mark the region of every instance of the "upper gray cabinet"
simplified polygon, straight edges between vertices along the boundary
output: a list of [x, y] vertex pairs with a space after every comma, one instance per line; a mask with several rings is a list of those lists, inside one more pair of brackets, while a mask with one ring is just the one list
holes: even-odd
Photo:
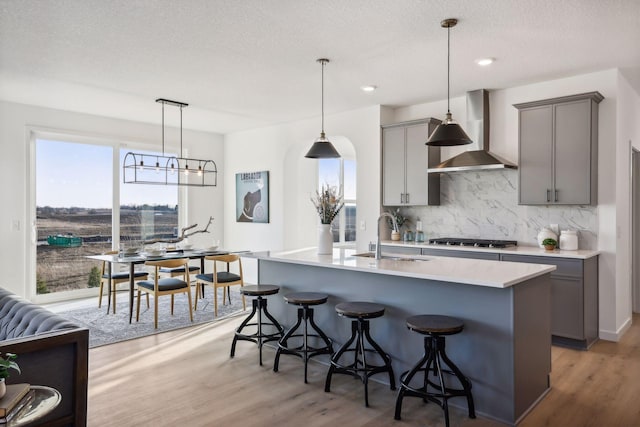
[[440, 163], [440, 147], [430, 147], [425, 145], [427, 138], [441, 121], [433, 118], [382, 126], [382, 198], [384, 206], [435, 205], [439, 205], [440, 201], [439, 174], [427, 174], [427, 169]]
[[598, 104], [604, 97], [597, 91], [583, 94], [513, 105], [519, 110], [519, 205], [597, 205], [597, 164]]

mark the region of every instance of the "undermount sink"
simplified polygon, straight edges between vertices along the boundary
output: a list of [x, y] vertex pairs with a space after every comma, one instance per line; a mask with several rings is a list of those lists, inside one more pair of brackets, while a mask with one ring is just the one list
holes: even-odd
[[[381, 259], [396, 261], [403, 261], [410, 262], [419, 261], [423, 261], [425, 260], [405, 257], [401, 257], [393, 256], [381, 255]], [[370, 258], [375, 258], [375, 253], [371, 252], [367, 252], [363, 253], [355, 254], [352, 256]]]
[[375, 256], [376, 255], [372, 252], [364, 252], [366, 253], [361, 253], [355, 254], [352, 256], [361, 257], [370, 258], [374, 258]]

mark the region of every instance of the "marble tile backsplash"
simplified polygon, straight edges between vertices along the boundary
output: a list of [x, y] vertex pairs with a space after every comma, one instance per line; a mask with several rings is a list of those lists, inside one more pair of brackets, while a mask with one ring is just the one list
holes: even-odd
[[597, 249], [598, 219], [596, 206], [518, 206], [518, 170], [505, 169], [441, 174], [441, 205], [437, 206], [401, 208], [401, 212], [410, 218], [409, 228], [415, 230], [417, 217], [421, 219], [426, 238], [441, 237], [456, 237], [485, 238], [517, 240], [519, 245], [536, 245], [536, 236], [543, 226], [551, 224], [558, 224], [560, 230], [571, 229], [578, 231], [579, 249]]

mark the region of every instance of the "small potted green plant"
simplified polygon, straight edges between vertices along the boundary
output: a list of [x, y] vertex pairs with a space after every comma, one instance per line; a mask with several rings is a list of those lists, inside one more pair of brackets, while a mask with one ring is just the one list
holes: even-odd
[[551, 251], [555, 249], [557, 245], [557, 241], [555, 239], [551, 238], [545, 238], [542, 243], [545, 248], [547, 251]]
[[6, 385], [5, 381], [9, 376], [9, 370], [12, 369], [16, 371], [20, 374], [21, 372], [19, 366], [15, 361], [18, 355], [11, 353], [0, 353], [0, 398], [4, 397], [6, 393]]
[[391, 231], [391, 240], [400, 240], [401, 236], [401, 229], [405, 222], [408, 222], [407, 218], [403, 216], [400, 212], [400, 208], [398, 208], [394, 211], [388, 212], [395, 218], [395, 225], [391, 218], [387, 217], [387, 222], [389, 227]]

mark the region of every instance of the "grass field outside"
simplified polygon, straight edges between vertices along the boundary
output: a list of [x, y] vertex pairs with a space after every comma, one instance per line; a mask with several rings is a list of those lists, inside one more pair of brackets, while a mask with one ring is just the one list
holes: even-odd
[[[89, 278], [93, 267], [100, 268], [102, 263], [89, 259], [85, 256], [101, 254], [114, 248], [112, 234], [112, 215], [110, 209], [58, 208], [37, 208], [37, 256], [36, 269], [38, 285], [38, 293], [46, 293], [75, 290], [89, 287]], [[158, 237], [174, 237], [178, 232], [178, 216], [175, 209], [161, 209], [151, 207], [146, 209], [120, 208], [120, 242], [139, 246], [143, 240]], [[46, 243], [49, 235], [71, 235], [83, 238], [83, 245], [76, 247], [53, 246]]]

